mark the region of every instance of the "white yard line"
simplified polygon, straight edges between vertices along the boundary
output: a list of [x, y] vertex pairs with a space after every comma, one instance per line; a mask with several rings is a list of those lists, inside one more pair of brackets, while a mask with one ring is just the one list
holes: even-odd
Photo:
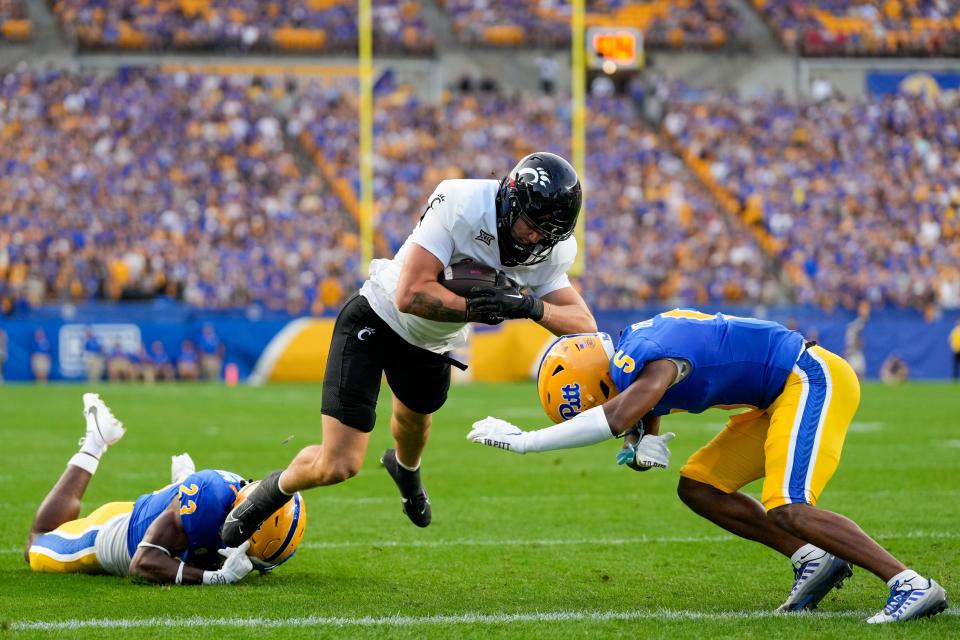
[[[465, 547], [570, 546], [603, 546], [690, 543], [696, 544], [705, 543], [732, 542], [740, 539], [730, 535], [713, 535], [709, 536], [643, 536], [623, 538], [507, 539], [501, 540], [489, 539], [427, 540], [386, 540], [309, 542], [301, 545], [302, 549], [384, 548], [420, 548]], [[886, 532], [873, 535], [879, 539], [960, 539], [960, 531], [927, 531], [917, 530], [902, 532]], [[0, 554], [22, 554], [22, 547], [0, 547]]]
[[[189, 618], [154, 618], [132, 619], [128, 618], [50, 621], [14, 622], [8, 627], [11, 631], [98, 629], [184, 628], [207, 627], [280, 628], [291, 627], [372, 627], [376, 626], [403, 627], [426, 625], [486, 624], [539, 623], [583, 621], [627, 621], [648, 619], [662, 621], [715, 621], [768, 619], [787, 616], [771, 611], [729, 611], [707, 612], [656, 609], [644, 611], [564, 611], [502, 614], [468, 613], [453, 615], [409, 616], [320, 617], [268, 618], [257, 617], [211, 618], [197, 616]], [[807, 613], [788, 616], [794, 619], [865, 619], [875, 611], [844, 611]], [[945, 615], [958, 616], [957, 609], [947, 610]]]
[[689, 536], [614, 538], [574, 539], [528, 539], [482, 540], [473, 539], [451, 540], [374, 541], [322, 542], [305, 543], [300, 547], [311, 549], [326, 549], [368, 547], [415, 547], [424, 548], [470, 546], [506, 546], [510, 547], [521, 546], [602, 546], [667, 543], [702, 543], [725, 542], [735, 540], [733, 536], [718, 535], [716, 536]]

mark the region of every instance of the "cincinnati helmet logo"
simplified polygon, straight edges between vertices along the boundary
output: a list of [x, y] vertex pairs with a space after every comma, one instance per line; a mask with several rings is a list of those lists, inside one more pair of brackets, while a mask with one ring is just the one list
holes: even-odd
[[526, 167], [519, 170], [517, 174], [518, 180], [526, 174], [530, 178], [523, 181], [536, 184], [544, 186], [551, 182], [548, 172], [543, 167], [530, 168]]
[[561, 417], [565, 420], [572, 418], [580, 412], [582, 407], [581, 392], [581, 386], [577, 383], [572, 383], [566, 385], [561, 388], [561, 393], [562, 397], [565, 402], [558, 405], [558, 411]]

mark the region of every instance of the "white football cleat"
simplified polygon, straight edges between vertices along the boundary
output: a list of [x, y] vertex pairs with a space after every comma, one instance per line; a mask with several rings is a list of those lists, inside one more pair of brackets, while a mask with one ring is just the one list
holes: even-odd
[[181, 482], [187, 477], [196, 471], [196, 466], [189, 453], [185, 453], [178, 455], [171, 456], [171, 482], [175, 484]]
[[850, 563], [818, 548], [794, 564], [795, 579], [792, 590], [787, 599], [776, 611], [781, 612], [794, 612], [815, 609], [820, 602], [832, 589], [841, 587], [844, 580], [852, 575], [852, 567]]
[[943, 588], [933, 580], [929, 580], [920, 576], [917, 576], [905, 581], [898, 581], [891, 587], [890, 594], [884, 609], [865, 621], [870, 624], [880, 624], [906, 621], [912, 619], [933, 616], [947, 609], [947, 595]]
[[86, 435], [81, 439], [80, 444], [91, 443], [105, 449], [120, 440], [126, 431], [121, 422], [115, 418], [112, 412], [96, 393], [83, 393], [84, 414], [86, 421]]

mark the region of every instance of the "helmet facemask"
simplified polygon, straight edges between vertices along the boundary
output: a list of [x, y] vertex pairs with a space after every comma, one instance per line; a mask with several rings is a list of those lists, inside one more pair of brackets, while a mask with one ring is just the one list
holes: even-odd
[[[504, 202], [497, 202], [503, 213], [497, 217], [498, 242], [501, 255], [501, 261], [504, 266], [525, 266], [539, 264], [548, 259], [554, 246], [571, 235], [573, 231], [558, 230], [545, 219], [541, 224], [527, 212], [534, 207], [527, 208], [521, 203], [525, 198], [529, 204], [529, 194], [525, 193], [528, 189], [514, 187], [507, 190], [514, 192], [508, 195]], [[529, 227], [540, 233], [541, 239], [534, 244], [526, 244], [517, 239], [514, 234], [514, 226], [521, 217]]]
[[[558, 244], [572, 235], [580, 209], [582, 198], [581, 187], [575, 171], [565, 160], [556, 155], [544, 152], [539, 152], [523, 158], [501, 183], [497, 196], [497, 228], [498, 242], [503, 266], [526, 266], [541, 263], [548, 259], [553, 248]], [[526, 244], [514, 235], [514, 227], [520, 218], [531, 228], [537, 231], [541, 238], [536, 243]]]

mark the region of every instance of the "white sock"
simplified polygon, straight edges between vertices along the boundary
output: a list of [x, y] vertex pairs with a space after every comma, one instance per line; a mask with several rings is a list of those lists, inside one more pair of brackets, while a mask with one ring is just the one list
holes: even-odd
[[790, 558], [791, 562], [795, 564], [809, 560], [813, 558], [816, 552], [825, 553], [824, 551], [812, 544], [808, 543], [798, 549]]
[[68, 464], [81, 468], [93, 475], [97, 470], [99, 462], [99, 456], [94, 455], [83, 448], [71, 458]]
[[398, 456], [396, 459], [399, 466], [404, 469], [410, 472], [415, 472], [419, 469], [420, 465], [420, 460], [418, 460], [416, 464], [412, 467], [406, 465], [400, 461]]
[[902, 583], [911, 581], [915, 578], [920, 577], [914, 570], [908, 568], [894, 576], [887, 582], [887, 586], [891, 588], [898, 582]]

